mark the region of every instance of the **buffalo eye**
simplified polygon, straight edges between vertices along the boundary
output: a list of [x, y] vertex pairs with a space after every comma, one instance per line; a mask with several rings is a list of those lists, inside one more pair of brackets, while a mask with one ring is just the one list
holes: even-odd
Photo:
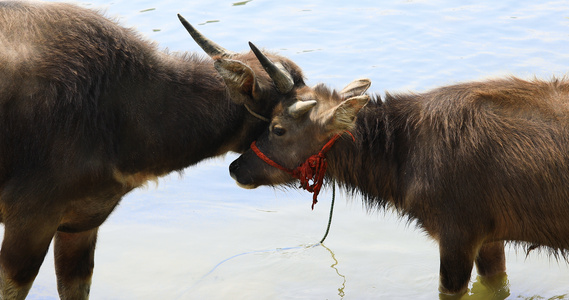
[[283, 136], [286, 132], [287, 131], [283, 128], [279, 126], [274, 126], [272, 129], [272, 133], [276, 135], [277, 136]]

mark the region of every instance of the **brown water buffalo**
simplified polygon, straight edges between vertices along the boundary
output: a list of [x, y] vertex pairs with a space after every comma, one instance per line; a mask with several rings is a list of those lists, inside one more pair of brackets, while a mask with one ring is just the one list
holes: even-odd
[[53, 238], [59, 295], [63, 299], [84, 299], [88, 297], [94, 261], [94, 252], [98, 227], [102, 224], [125, 194], [148, 181], [173, 171], [179, 171], [204, 159], [231, 151], [242, 152], [269, 125], [264, 116], [270, 116], [275, 104], [286, 99], [295, 99], [312, 90], [305, 86], [301, 69], [291, 61], [275, 54], [264, 55], [252, 45], [253, 51], [240, 54], [229, 52], [203, 37], [181, 18], [183, 24], [198, 43], [213, 59], [191, 53], [175, 54], [159, 51], [155, 44], [143, 39], [131, 29], [124, 28], [96, 12], [68, 4], [36, 2], [0, 1], [0, 218], [5, 227], [0, 257], [0, 299], [24, 299], [29, 290]]
[[[231, 176], [243, 187], [289, 183], [313, 167], [328, 164], [327, 176], [337, 181], [346, 189], [362, 196], [370, 208], [392, 207], [416, 223], [438, 242], [440, 251], [440, 292], [447, 294], [458, 294], [466, 292], [474, 262], [481, 276], [490, 276], [505, 273], [504, 241], [526, 245], [528, 251], [541, 245], [556, 257], [567, 257], [569, 246], [569, 81], [565, 79], [547, 81], [508, 78], [458, 84], [435, 89], [426, 93], [387, 95], [384, 103], [378, 98], [370, 101], [367, 95], [344, 98], [322, 86], [316, 89], [313, 94], [293, 104], [279, 104], [267, 132], [246, 152], [230, 165]], [[324, 145], [337, 136], [341, 136], [325, 155], [317, 155]]]

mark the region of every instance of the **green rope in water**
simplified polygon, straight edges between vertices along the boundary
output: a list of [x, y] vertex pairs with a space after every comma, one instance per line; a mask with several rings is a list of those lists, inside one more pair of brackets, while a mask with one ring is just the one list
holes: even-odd
[[326, 231], [323, 237], [320, 241], [319, 243], [322, 244], [327, 237], [331, 226], [332, 219], [334, 206], [335, 200], [335, 181], [332, 181], [332, 195], [331, 206], [329, 215], [329, 219]]

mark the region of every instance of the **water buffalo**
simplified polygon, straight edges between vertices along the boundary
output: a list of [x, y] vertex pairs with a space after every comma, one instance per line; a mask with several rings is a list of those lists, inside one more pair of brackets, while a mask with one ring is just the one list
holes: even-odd
[[267, 119], [276, 103], [299, 97], [312, 90], [305, 85], [301, 69], [291, 61], [275, 54], [264, 54], [252, 45], [253, 52], [233, 53], [206, 39], [181, 17], [181, 21], [196, 41], [212, 58], [190, 53], [177, 54], [160, 51], [156, 45], [94, 11], [68, 4], [36, 2], [0, 1], [0, 218], [5, 227], [0, 257], [0, 299], [22, 299], [26, 297], [53, 237], [58, 290], [61, 299], [84, 299], [88, 297], [94, 261], [94, 252], [98, 228], [106, 219], [126, 193], [160, 176], [183, 169], [204, 159], [231, 151], [242, 152], [268, 126]]
[[309, 189], [316, 188], [320, 178], [314, 175], [327, 164], [327, 175], [348, 190], [361, 195], [370, 208], [394, 208], [402, 215], [414, 221], [438, 242], [440, 251], [440, 291], [445, 294], [460, 294], [466, 292], [474, 262], [481, 276], [503, 275], [506, 269], [504, 241], [525, 245], [528, 250], [542, 246], [555, 256], [568, 258], [569, 245], [569, 81], [565, 79], [527, 81], [512, 77], [503, 79], [464, 83], [439, 88], [423, 93], [386, 95], [384, 103], [377, 96], [372, 102], [367, 95], [355, 95], [346, 99], [322, 86], [315, 89], [314, 94], [294, 103], [277, 105], [270, 127], [248, 150], [230, 165], [231, 176], [244, 188], [288, 183], [299, 177]]

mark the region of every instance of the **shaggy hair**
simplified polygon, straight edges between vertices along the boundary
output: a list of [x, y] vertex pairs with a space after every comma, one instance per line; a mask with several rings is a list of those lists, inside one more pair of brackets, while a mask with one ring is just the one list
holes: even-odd
[[234, 54], [228, 59], [220, 56], [206, 57], [193, 54], [172, 54], [157, 49], [157, 45], [142, 38], [132, 30], [123, 27], [96, 12], [69, 4], [48, 2], [0, 1], [0, 220], [6, 225], [0, 257], [0, 299], [22, 299], [26, 296], [54, 236], [58, 288], [62, 299], [82, 299], [87, 298], [94, 261], [93, 253], [98, 229], [126, 193], [148, 181], [173, 171], [179, 171], [204, 159], [233, 151], [242, 153], [267, 126], [267, 122], [251, 115], [243, 104], [259, 115], [270, 116], [276, 104], [311, 90], [305, 86], [302, 71], [292, 61], [272, 53], [264, 54], [272, 61], [281, 65], [292, 78], [293, 84], [290, 90], [281, 92], [253, 53]]
[[387, 94], [383, 103], [378, 95], [359, 113], [355, 131], [356, 143], [347, 140], [329, 151], [329, 178], [334, 178], [351, 193], [362, 195], [369, 208], [392, 207], [430, 233], [438, 232], [446, 226], [456, 226], [498, 239], [510, 240], [514, 243], [528, 243], [528, 253], [538, 245], [550, 247], [552, 255], [567, 257], [569, 246], [569, 223], [565, 216], [569, 209], [569, 135], [569, 82], [565, 79], [527, 81], [513, 78], [460, 84], [441, 88], [422, 94]]

